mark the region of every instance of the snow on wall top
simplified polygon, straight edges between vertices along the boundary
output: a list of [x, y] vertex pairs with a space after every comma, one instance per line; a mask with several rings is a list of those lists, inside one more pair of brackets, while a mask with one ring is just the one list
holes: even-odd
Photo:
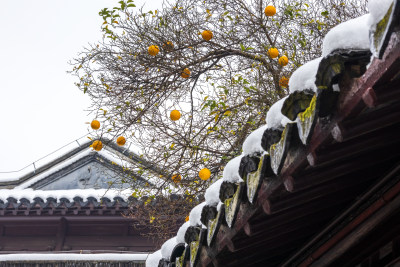
[[173, 250], [178, 243], [177, 244], [177, 240], [176, 236], [168, 240], [162, 245], [161, 250], [161, 254], [162, 258], [167, 259], [165, 260], [170, 260], [170, 256], [171, 256]]
[[259, 128], [251, 133], [245, 140], [242, 146], [243, 154], [246, 155], [252, 155], [257, 153], [261, 153], [265, 152], [261, 145], [261, 140], [264, 132], [268, 127], [268, 125], [264, 125]]
[[301, 91], [309, 89], [315, 92], [317, 91], [317, 86], [315, 85], [316, 77], [316, 76], [322, 57], [320, 57], [306, 63], [300, 67], [294, 72], [290, 78], [289, 83], [289, 91], [292, 93], [296, 91]]
[[360, 17], [353, 19], [349, 20], [338, 25], [331, 29], [326, 35], [323, 42], [323, 47], [322, 56], [324, 57], [333, 51], [337, 49], [369, 49], [370, 45], [369, 37], [370, 19], [370, 14], [367, 14]]
[[223, 172], [223, 180], [226, 181], [233, 183], [243, 182], [242, 181], [244, 180], [240, 177], [239, 172], [239, 168], [241, 160], [241, 159], [243, 156], [244, 155], [240, 155], [230, 160], [226, 165]]
[[31, 202], [37, 197], [45, 200], [50, 197], [57, 199], [66, 198], [72, 202], [74, 197], [80, 197], [86, 199], [89, 197], [93, 197], [99, 201], [103, 197], [111, 199], [115, 197], [121, 197], [126, 200], [131, 194], [131, 190], [102, 189], [83, 189], [61, 190], [34, 190], [30, 188], [25, 189], [0, 189], [0, 200], [6, 202], [8, 197], [12, 197], [18, 200], [25, 198]]
[[286, 116], [281, 113], [281, 110], [284, 103], [287, 97], [287, 96], [279, 100], [272, 105], [267, 113], [266, 120], [267, 126], [268, 128], [283, 129], [286, 125], [287, 123], [291, 122]]
[[207, 205], [212, 206], [217, 206], [220, 201], [219, 197], [219, 193], [221, 185], [223, 181], [223, 179], [219, 179], [210, 186], [208, 188], [205, 193], [205, 200]]
[[161, 250], [159, 250], [151, 254], [150, 254], [146, 261], [146, 267], [158, 267], [160, 261], [162, 257]]
[[369, 22], [371, 26], [376, 24], [384, 17], [390, 6], [390, 5], [394, 3], [394, 1], [392, 0], [370, 0], [368, 3], [368, 8], [370, 13]]

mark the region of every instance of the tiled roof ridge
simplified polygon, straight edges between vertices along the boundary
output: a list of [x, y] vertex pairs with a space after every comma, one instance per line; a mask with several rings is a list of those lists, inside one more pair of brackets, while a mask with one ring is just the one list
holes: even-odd
[[108, 197], [103, 197], [99, 199], [92, 197], [87, 197], [85, 201], [82, 197], [74, 197], [73, 201], [63, 197], [56, 199], [52, 197], [45, 199], [36, 196], [32, 202], [25, 198], [17, 199], [10, 197], [6, 201], [0, 200], [0, 216], [25, 216], [46, 215], [50, 216], [83, 215], [115, 215], [120, 214], [131, 209], [130, 201], [134, 199], [125, 200], [120, 197], [114, 197], [112, 201]]

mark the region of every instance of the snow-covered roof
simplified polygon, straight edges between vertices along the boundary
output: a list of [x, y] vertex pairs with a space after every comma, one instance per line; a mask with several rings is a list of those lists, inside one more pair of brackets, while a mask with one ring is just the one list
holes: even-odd
[[174, 238], [171, 238], [164, 243], [161, 248], [161, 252], [162, 258], [167, 259], [165, 260], [170, 260], [170, 256], [173, 250], [178, 243], [176, 237], [172, 237]]
[[273, 104], [268, 111], [266, 118], [267, 127], [273, 129], [283, 129], [286, 125], [287, 123], [291, 122], [287, 117], [282, 114], [281, 110], [284, 103], [287, 98], [287, 96], [286, 96]]
[[243, 181], [243, 180], [240, 176], [239, 171], [240, 163], [243, 156], [244, 155], [240, 155], [230, 160], [226, 165], [223, 172], [223, 180], [226, 181], [234, 183]]
[[131, 194], [130, 190], [104, 189], [84, 189], [62, 190], [35, 190], [31, 188], [25, 189], [0, 189], [0, 201], [6, 202], [10, 198], [14, 198], [20, 203], [22, 199], [32, 202], [39, 198], [45, 201], [49, 198], [54, 198], [57, 202], [63, 198], [73, 202], [75, 197], [80, 197], [85, 201], [89, 198], [93, 198], [100, 202], [102, 198], [114, 199], [115, 197], [119, 197], [127, 201]]
[[265, 152], [261, 145], [261, 142], [264, 131], [268, 128], [268, 125], [263, 125], [256, 130], [251, 133], [245, 140], [242, 146], [243, 154], [246, 155], [261, 154]]
[[392, 0], [369, 0], [368, 3], [368, 9], [370, 13], [369, 22], [370, 26], [376, 25], [385, 15], [389, 8], [395, 2]]
[[[16, 187], [21, 189], [30, 187], [34, 184], [43, 179], [61, 171], [72, 165], [85, 159], [96, 161], [103, 165], [126, 167], [128, 166], [149, 165], [148, 169], [157, 174], [165, 174], [162, 170], [157, 168], [154, 164], [150, 164], [144, 159], [127, 148], [119, 147], [108, 140], [103, 140], [104, 146], [102, 150], [98, 151], [93, 150], [90, 146], [92, 141], [81, 144], [77, 147], [69, 147], [69, 150], [64, 150], [64, 154], [60, 154], [55, 158], [53, 157], [51, 161], [42, 163], [33, 170], [28, 173], [21, 173], [19, 177], [13, 174], [5, 173], [0, 173], [0, 187], [11, 188]], [[135, 172], [135, 177], [140, 178], [140, 176]]]
[[290, 77], [289, 84], [289, 89], [290, 93], [292, 93], [296, 91], [311, 90], [315, 92], [317, 91], [317, 88], [315, 84], [316, 76], [320, 62], [321, 62], [322, 57], [320, 57], [306, 63], [293, 72], [292, 76]]
[[[317, 74], [321, 60], [323, 60], [332, 52], [339, 49], [348, 50], [370, 50], [370, 45], [369, 32], [376, 22], [380, 20], [386, 14], [388, 7], [394, 2], [391, 0], [371, 0], [369, 6], [371, 13], [343, 23], [333, 28], [326, 36], [324, 40], [323, 51], [323, 57], [315, 59], [305, 64], [292, 74], [289, 84], [290, 93], [307, 89], [316, 93], [318, 89], [315, 83]], [[268, 112], [266, 120], [267, 124], [254, 131], [248, 138], [243, 145], [243, 154], [229, 161], [224, 169], [223, 179], [217, 181], [211, 185], [206, 191], [205, 196], [206, 202], [202, 203], [194, 208], [190, 214], [190, 222], [185, 223], [179, 230], [177, 238], [181, 241], [184, 241], [183, 237], [189, 225], [199, 226], [201, 210], [205, 204], [213, 206], [220, 203], [219, 198], [219, 190], [223, 181], [228, 181], [234, 183], [240, 183], [244, 181], [239, 174], [239, 168], [242, 157], [257, 152], [263, 152], [260, 142], [263, 134], [265, 130], [270, 128], [283, 130], [287, 124], [293, 122], [283, 115], [281, 111], [283, 104], [287, 97], [285, 97], [275, 103]], [[313, 129], [312, 123], [305, 120], [309, 119], [318, 120], [310, 115], [315, 108], [315, 102], [311, 101], [309, 108], [302, 115], [302, 121], [296, 121], [302, 127], [308, 127]], [[282, 151], [286, 148], [282, 145], [278, 154], [279, 160], [285, 160], [286, 154]], [[370, 56], [369, 52], [365, 55]], [[266, 205], [265, 210], [269, 209]], [[311, 130], [310, 134], [314, 134]], [[288, 187], [289, 192], [291, 187]], [[149, 267], [153, 265], [146, 265]]]
[[203, 202], [193, 208], [191, 211], [189, 215], [189, 220], [190, 226], [197, 226], [202, 225], [201, 218], [201, 213], [203, 208], [206, 204], [206, 202]]
[[206, 204], [210, 206], [216, 206], [220, 203], [219, 194], [221, 185], [223, 181], [223, 179], [219, 179], [211, 185], [210, 185], [208, 189], [206, 190], [205, 195]]
[[188, 221], [186, 222], [178, 229], [176, 239], [177, 237], [177, 243], [185, 243], [185, 239], [184, 239], [186, 231], [190, 225], [190, 222]]
[[324, 39], [323, 43], [323, 47], [322, 56], [325, 57], [330, 53], [337, 49], [369, 49], [370, 47], [369, 30], [370, 32], [370, 14], [367, 14], [360, 17], [347, 21], [336, 26], [327, 33]]
[[146, 267], [157, 267], [159, 266], [159, 262], [162, 257], [161, 252], [161, 250], [157, 250], [157, 251], [149, 255], [149, 256], [146, 261]]

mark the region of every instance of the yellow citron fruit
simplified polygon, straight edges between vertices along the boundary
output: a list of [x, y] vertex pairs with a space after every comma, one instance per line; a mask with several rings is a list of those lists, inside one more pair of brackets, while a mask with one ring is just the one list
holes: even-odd
[[211, 174], [210, 170], [206, 168], [203, 168], [203, 169], [199, 171], [199, 176], [201, 180], [208, 180], [210, 178]]
[[272, 16], [276, 14], [276, 8], [274, 6], [270, 5], [266, 7], [264, 11], [265, 15], [268, 16]]
[[124, 146], [126, 142], [126, 141], [125, 137], [121, 136], [120, 135], [117, 139], [116, 143], [120, 146]]
[[171, 41], [167, 41], [162, 45], [164, 46], [162, 46], [164, 50], [168, 51], [172, 51], [174, 47], [174, 45]]
[[152, 45], [148, 48], [148, 52], [151, 56], [155, 56], [159, 53], [159, 49], [158, 46], [154, 45]]
[[185, 222], [189, 221], [189, 216], [186, 216], [185, 221]]
[[201, 35], [202, 35], [202, 38], [207, 41], [209, 41], [213, 38], [213, 34], [210, 30], [207, 30], [203, 31]]
[[289, 86], [288, 85], [289, 79], [286, 77], [284, 76], [280, 78], [279, 83], [280, 86], [285, 88]]
[[177, 174], [174, 175], [170, 178], [172, 179], [174, 183], [179, 183], [182, 179], [181, 175]]
[[269, 57], [274, 58], [278, 57], [279, 53], [278, 49], [274, 48], [270, 48], [268, 51], [268, 53]]
[[95, 140], [92, 144], [92, 148], [97, 151], [100, 151], [103, 147], [103, 145], [101, 141], [99, 140]]
[[191, 73], [189, 69], [187, 68], [185, 68], [181, 74], [181, 77], [186, 79], [189, 78]]
[[171, 110], [170, 116], [171, 120], [176, 121], [180, 119], [181, 115], [181, 113], [177, 110], [173, 110], [172, 112]]
[[281, 66], [286, 66], [288, 64], [288, 60], [287, 56], [284, 56], [280, 57], [278, 61]]
[[100, 122], [97, 120], [93, 120], [91, 123], [91, 128], [94, 130], [98, 130], [100, 127]]

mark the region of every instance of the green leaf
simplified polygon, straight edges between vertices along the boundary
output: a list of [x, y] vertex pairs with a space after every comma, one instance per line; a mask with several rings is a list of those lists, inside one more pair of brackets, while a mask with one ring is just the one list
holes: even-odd
[[240, 44], [241, 50], [243, 51], [247, 50], [246, 49], [243, 44]]

